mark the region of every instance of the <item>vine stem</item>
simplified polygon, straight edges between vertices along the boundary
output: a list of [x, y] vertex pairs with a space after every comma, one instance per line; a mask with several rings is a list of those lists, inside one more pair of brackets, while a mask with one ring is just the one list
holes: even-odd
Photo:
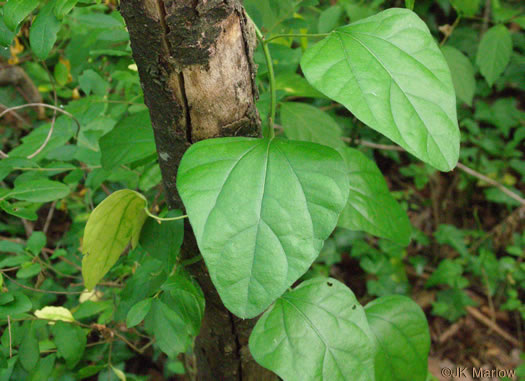
[[188, 217], [187, 215], [180, 216], [176, 217], [164, 218], [156, 216], [150, 212], [148, 208], [146, 206], [144, 209], [147, 215], [152, 218], [159, 222], [159, 223], [166, 222], [181, 220], [182, 220]]
[[320, 34], [279, 34], [267, 39], [265, 39], [265, 43], [268, 43], [276, 39], [283, 38], [323, 38], [329, 36], [329, 34], [327, 33], [324, 33]]
[[250, 18], [255, 30], [257, 38], [262, 46], [268, 70], [269, 79], [270, 83], [271, 101], [271, 105], [270, 114], [268, 120], [268, 136], [271, 140], [275, 137], [274, 124], [276, 113], [277, 102], [276, 89], [275, 74], [271, 54], [267, 43], [261, 31], [254, 22]]

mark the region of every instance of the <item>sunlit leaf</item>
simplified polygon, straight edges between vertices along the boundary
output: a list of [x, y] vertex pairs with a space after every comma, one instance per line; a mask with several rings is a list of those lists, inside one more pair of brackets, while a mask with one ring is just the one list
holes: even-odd
[[375, 344], [364, 311], [351, 290], [335, 279], [316, 278], [303, 283], [285, 294], [259, 319], [250, 337], [249, 344], [250, 350], [254, 358], [258, 363], [274, 372], [286, 381], [348, 380], [357, 381], [374, 381], [374, 366]]
[[406, 380], [417, 381], [425, 381], [427, 376], [428, 358], [430, 347], [430, 335], [427, 321], [424, 313], [418, 305], [406, 296], [393, 295], [379, 298], [368, 304], [365, 308], [366, 317], [376, 340], [377, 348], [375, 359], [375, 369], [376, 381]]
[[308, 104], [292, 102], [286, 102], [281, 104], [281, 123], [287, 137], [292, 140], [308, 141], [325, 145], [337, 149], [346, 146], [341, 139], [342, 133], [340, 126], [327, 114], [318, 108]]
[[44, 319], [53, 321], [57, 321], [72, 322], [75, 320], [72, 314], [67, 308], [59, 306], [60, 307], [52, 306], [47, 306], [34, 312], [35, 316], [40, 319]]
[[213, 281], [226, 307], [238, 316], [246, 318], [257, 316], [301, 276], [305, 273], [319, 253], [324, 243], [333, 230], [348, 197], [348, 180], [343, 159], [331, 148], [312, 143], [272, 139], [225, 138], [202, 141], [192, 146], [185, 154], [179, 168], [177, 186], [185, 206], [199, 246]]
[[448, 65], [424, 22], [411, 10], [394, 8], [337, 29], [326, 38], [305, 52], [301, 65], [305, 76], [312, 85], [326, 95], [345, 106], [361, 121], [389, 138], [420, 159], [441, 170], [452, 170], [459, 158], [459, 130], [457, 120], [455, 94]]
[[341, 215], [338, 226], [353, 230], [364, 231], [374, 235], [392, 240], [402, 245], [409, 244], [412, 228], [406, 212], [393, 197], [390, 192], [383, 176], [375, 163], [358, 150], [350, 148], [345, 148], [341, 152], [347, 163], [350, 185], [350, 192], [347, 204]]
[[121, 254], [131, 242], [132, 248], [137, 245], [142, 227], [147, 217], [145, 212], [146, 200], [141, 194], [130, 190], [121, 190], [114, 193], [104, 200], [91, 214], [85, 227], [82, 249], [84, 256], [82, 262], [82, 273], [87, 290], [92, 290], [95, 286], [117, 261]]

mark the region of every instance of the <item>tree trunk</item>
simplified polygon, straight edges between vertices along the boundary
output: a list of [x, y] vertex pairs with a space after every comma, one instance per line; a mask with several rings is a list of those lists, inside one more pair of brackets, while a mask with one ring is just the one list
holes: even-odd
[[[255, 35], [246, 17], [240, 0], [121, 0], [121, 11], [129, 30], [133, 55], [138, 67], [146, 103], [149, 108], [154, 131], [167, 202], [170, 208], [183, 208], [176, 189], [176, 176], [178, 165], [185, 151], [191, 144], [204, 139], [225, 136], [250, 136], [255, 137], [260, 135], [260, 122], [255, 105], [257, 90], [255, 83], [255, 68], [252, 60], [255, 43]], [[253, 361], [248, 348], [248, 337], [255, 321], [244, 321], [235, 317], [226, 310], [213, 285], [204, 264], [200, 262], [188, 268], [200, 284], [205, 294], [206, 306], [201, 332], [195, 343], [193, 362], [187, 359], [188, 368], [195, 370], [192, 378], [200, 380], [277, 380], [276, 376], [260, 367]], [[193, 257], [199, 253], [190, 225], [186, 222], [185, 237], [182, 253], [184, 257]]]

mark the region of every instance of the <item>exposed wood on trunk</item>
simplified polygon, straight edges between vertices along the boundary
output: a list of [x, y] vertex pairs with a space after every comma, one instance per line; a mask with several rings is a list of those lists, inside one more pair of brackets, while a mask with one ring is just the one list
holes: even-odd
[[[257, 93], [255, 82], [255, 69], [252, 58], [255, 43], [254, 32], [248, 23], [240, 0], [121, 0], [121, 10], [129, 30], [134, 58], [138, 67], [146, 103], [150, 111], [167, 200], [171, 208], [183, 208], [176, 190], [176, 173], [182, 155], [191, 144], [204, 139], [228, 136], [260, 136], [260, 123], [255, 104]], [[201, 333], [195, 344], [195, 359], [185, 359], [197, 372], [196, 379], [203, 380], [276, 380], [276, 376], [258, 366], [249, 354], [248, 339], [254, 321], [242, 321], [229, 313], [223, 305], [211, 281], [203, 262], [189, 268], [200, 284], [206, 296], [206, 309]], [[187, 222], [183, 247], [183, 256], [194, 257], [198, 250], [191, 228]]]

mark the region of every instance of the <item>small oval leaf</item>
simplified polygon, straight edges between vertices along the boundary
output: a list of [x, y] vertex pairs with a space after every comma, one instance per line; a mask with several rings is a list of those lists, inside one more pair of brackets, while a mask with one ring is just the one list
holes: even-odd
[[64, 307], [47, 306], [34, 312], [35, 316], [41, 319], [56, 321], [73, 322], [75, 320], [72, 314], [68, 309]]
[[28, 328], [28, 330], [23, 337], [19, 349], [19, 356], [20, 362], [22, 366], [27, 372], [31, 372], [38, 362], [40, 357], [39, 347], [38, 340], [34, 331], [33, 322], [30, 322]]
[[18, 184], [5, 198], [12, 198], [23, 201], [36, 202], [40, 202], [42, 203], [57, 200], [66, 197], [70, 192], [69, 187], [62, 183], [46, 179], [42, 179], [40, 180], [32, 180]]
[[3, 6], [4, 10], [4, 20], [5, 24], [11, 31], [15, 31], [18, 26], [25, 18], [30, 13], [38, 6], [40, 0], [10, 0]]
[[95, 286], [117, 261], [130, 242], [133, 248], [137, 245], [142, 227], [147, 217], [144, 209], [147, 205], [146, 199], [139, 193], [129, 190], [121, 190], [112, 194], [96, 207], [90, 216], [85, 229], [82, 248], [84, 256], [82, 262], [82, 272], [86, 288], [91, 291]]
[[38, 14], [32, 24], [29, 37], [31, 47], [35, 55], [42, 60], [47, 58], [55, 43], [57, 38], [57, 34], [60, 29], [61, 25], [60, 21], [55, 16], [54, 11], [56, 0], [52, 0], [45, 5], [45, 6], [41, 8]]
[[143, 321], [145, 317], [148, 313], [150, 311], [153, 299], [152, 298], [148, 298], [141, 301], [134, 305], [129, 311], [127, 315], [126, 322], [127, 328], [131, 328], [139, 324]]
[[488, 30], [483, 36], [480, 43], [476, 57], [476, 63], [479, 68], [481, 73], [491, 87], [505, 70], [510, 61], [513, 47], [512, 37], [508, 29], [503, 25], [496, 25]]

